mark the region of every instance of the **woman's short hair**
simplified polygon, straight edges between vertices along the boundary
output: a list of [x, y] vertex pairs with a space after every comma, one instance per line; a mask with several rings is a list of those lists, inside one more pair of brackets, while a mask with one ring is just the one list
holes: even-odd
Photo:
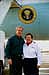
[[27, 33], [25, 36], [26, 39], [26, 36], [30, 35], [33, 40], [33, 35], [31, 33]]

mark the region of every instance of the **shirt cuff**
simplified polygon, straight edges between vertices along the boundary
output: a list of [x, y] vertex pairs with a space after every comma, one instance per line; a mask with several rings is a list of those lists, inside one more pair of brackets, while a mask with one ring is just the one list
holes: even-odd
[[39, 62], [37, 65], [40, 66]]

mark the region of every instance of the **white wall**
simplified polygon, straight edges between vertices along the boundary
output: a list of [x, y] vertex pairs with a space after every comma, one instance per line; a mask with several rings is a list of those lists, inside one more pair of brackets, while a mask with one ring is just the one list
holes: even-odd
[[4, 31], [0, 31], [0, 60], [3, 60], [4, 63], [4, 49], [5, 37], [5, 32]]
[[42, 63], [49, 63], [49, 40], [40, 40], [36, 41], [38, 44], [40, 48], [41, 52]]
[[49, 51], [49, 40], [40, 40], [36, 41], [40, 47], [40, 49], [44, 50], [45, 51]]

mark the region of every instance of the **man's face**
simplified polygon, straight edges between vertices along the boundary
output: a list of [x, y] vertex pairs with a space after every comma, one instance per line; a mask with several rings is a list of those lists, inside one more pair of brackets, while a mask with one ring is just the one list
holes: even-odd
[[16, 30], [16, 35], [20, 37], [21, 35], [22, 37], [22, 34], [23, 28], [19, 28], [19, 26]]
[[26, 43], [31, 43], [33, 39], [32, 40], [31, 35], [27, 35], [26, 38]]

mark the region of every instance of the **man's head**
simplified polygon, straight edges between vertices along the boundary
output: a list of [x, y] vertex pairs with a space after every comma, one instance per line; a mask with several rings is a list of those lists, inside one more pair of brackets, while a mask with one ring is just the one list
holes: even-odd
[[16, 27], [16, 34], [18, 37], [22, 36], [23, 28], [24, 27], [19, 26], [21, 27]]
[[25, 36], [26, 43], [31, 43], [33, 39], [33, 35], [31, 33], [27, 33]]

